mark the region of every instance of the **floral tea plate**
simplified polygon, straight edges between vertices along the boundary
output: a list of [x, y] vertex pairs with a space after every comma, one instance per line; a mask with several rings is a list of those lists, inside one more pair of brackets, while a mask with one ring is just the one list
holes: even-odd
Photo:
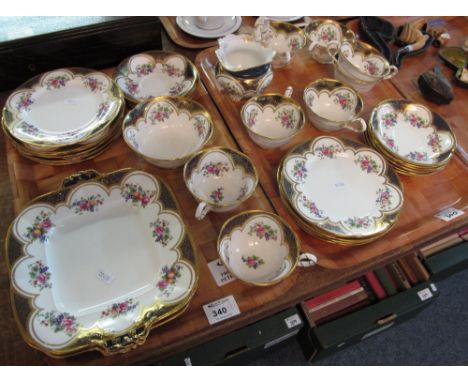
[[280, 146], [287, 143], [297, 134], [302, 130], [305, 122], [304, 114], [300, 105], [291, 98], [293, 88], [289, 87], [284, 96], [277, 94], [266, 94], [251, 98], [245, 103], [240, 112], [242, 121], [247, 130], [249, 135], [253, 141], [263, 148], [272, 148]]
[[191, 35], [196, 37], [210, 39], [222, 37], [234, 33], [238, 30], [242, 23], [242, 18], [239, 16], [223, 16], [223, 22], [216, 28], [212, 28], [208, 29], [204, 26], [200, 27], [200, 24], [197, 20], [197, 16], [177, 16], [176, 21], [177, 25], [185, 32]]
[[156, 96], [185, 96], [194, 90], [198, 77], [198, 73], [193, 63], [185, 57], [179, 54], [169, 52], [157, 51], [151, 51], [138, 54], [124, 60], [118, 67], [114, 75], [115, 80], [124, 93], [127, 100], [133, 103], [138, 103]]
[[288, 277], [297, 266], [307, 267], [316, 264], [316, 257], [311, 254], [301, 254], [298, 238], [290, 226], [280, 216], [264, 211], [246, 211], [234, 216], [225, 222], [220, 232], [217, 245], [220, 258], [228, 270], [237, 278], [245, 282], [259, 286], [267, 286], [278, 283]]
[[376, 138], [385, 151], [392, 157], [418, 167], [433, 167], [446, 162], [451, 156], [456, 147], [456, 139], [447, 122], [437, 114], [432, 112], [424, 106], [407, 100], [386, 100], [375, 107], [371, 114], [369, 130], [371, 137]]
[[190, 99], [182, 97], [157, 97], [139, 104], [126, 115], [123, 124], [123, 136], [125, 141], [131, 149], [156, 166], [166, 168], [174, 168], [183, 165], [191, 155], [202, 148], [209, 140], [213, 131], [213, 124], [210, 115], [202, 105]]
[[3, 111], [2, 125], [15, 140], [34, 146], [39, 146], [44, 150], [81, 143], [91, 139], [116, 118], [124, 104], [123, 95], [113, 80], [104, 73], [80, 68], [70, 68], [54, 70], [37, 76], [27, 81], [13, 92], [6, 101]]
[[235, 208], [250, 197], [254, 192], [258, 182], [258, 174], [251, 160], [245, 155], [235, 150], [225, 147], [214, 147], [200, 151], [188, 161], [184, 167], [184, 179], [187, 187], [192, 194], [199, 203], [195, 215], [198, 220], [203, 219], [209, 211], [219, 212], [223, 212], [231, 210]]
[[284, 157], [278, 171], [278, 179], [281, 191], [290, 207], [305, 221], [316, 230], [339, 238], [354, 239], [362, 239], [379, 235], [389, 230], [396, 221], [403, 204], [403, 194], [399, 179], [380, 154], [369, 148], [351, 140], [323, 136], [297, 145]]
[[97, 350], [105, 354], [125, 352], [143, 343], [152, 327], [183, 309], [195, 292], [198, 276], [195, 248], [180, 214], [177, 202], [170, 189], [160, 180], [142, 171], [121, 170], [102, 176], [91, 171], [80, 175], [85, 179], [95, 178], [39, 197], [21, 212], [11, 225], [6, 240], [7, 263], [11, 271], [11, 287], [13, 309], [22, 334], [30, 345], [54, 357], [62, 357], [84, 351]]
[[359, 117], [364, 108], [364, 103], [360, 95], [350, 87], [336, 80], [324, 78], [313, 82], [305, 87], [303, 96], [308, 116], [314, 126], [323, 131], [335, 131], [346, 128], [356, 132], [361, 133], [365, 131], [367, 126], [365, 121]]

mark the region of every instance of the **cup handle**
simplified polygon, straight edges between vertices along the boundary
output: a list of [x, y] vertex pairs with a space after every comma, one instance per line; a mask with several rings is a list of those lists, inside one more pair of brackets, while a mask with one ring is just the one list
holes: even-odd
[[362, 133], [367, 129], [367, 125], [364, 119], [362, 118], [357, 118], [355, 119], [351, 120], [349, 124], [346, 124], [342, 127], [344, 127], [358, 133]]
[[291, 97], [293, 93], [293, 88], [292, 86], [288, 86], [286, 90], [285, 91], [284, 96], [288, 98], [292, 98]]
[[328, 53], [332, 59], [333, 63], [338, 64], [338, 60], [337, 60], [336, 56], [339, 52], [339, 47], [337, 44], [333, 43], [328, 45], [327, 46], [326, 48]]
[[197, 207], [195, 214], [195, 216], [197, 220], [202, 220], [207, 214], [211, 209], [211, 208], [208, 204], [204, 202], [200, 202]]
[[314, 255], [310, 253], [303, 253], [299, 255], [298, 267], [302, 267], [305, 268], [315, 266], [317, 263], [317, 257]]
[[308, 49], [309, 51], [313, 51], [313, 50], [318, 44], [318, 42], [317, 41], [313, 41], [309, 44]]
[[386, 80], [391, 78], [395, 76], [398, 72], [398, 68], [396, 66], [392, 65], [391, 65], [387, 73], [387, 74], [382, 78]]

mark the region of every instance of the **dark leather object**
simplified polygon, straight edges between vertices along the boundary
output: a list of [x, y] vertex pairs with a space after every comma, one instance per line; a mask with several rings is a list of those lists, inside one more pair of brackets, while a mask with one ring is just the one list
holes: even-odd
[[382, 18], [374, 16], [360, 16], [360, 25], [362, 34], [366, 40], [379, 50], [390, 63], [393, 63], [394, 56], [390, 47], [389, 43], [393, 42], [395, 35], [395, 28], [392, 23]]
[[448, 104], [452, 101], [454, 96], [452, 87], [450, 83], [447, 79], [443, 74], [441, 70], [440, 66], [436, 66], [433, 70], [427, 71], [418, 77], [418, 84], [423, 95], [426, 99], [435, 103], [440, 104]]

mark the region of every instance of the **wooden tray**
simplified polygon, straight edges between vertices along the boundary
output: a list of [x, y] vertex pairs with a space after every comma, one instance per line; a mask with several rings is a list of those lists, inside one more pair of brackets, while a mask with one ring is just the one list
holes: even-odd
[[[240, 119], [240, 109], [243, 102], [234, 102], [218, 90], [214, 73], [216, 61], [214, 52], [215, 48], [209, 48], [199, 53], [196, 59], [196, 65], [205, 84], [234, 136], [244, 152], [253, 160], [259, 172], [260, 182], [278, 213], [294, 226], [301, 240], [303, 249], [316, 254], [320, 265], [329, 268], [338, 268], [351, 266], [382, 256], [382, 258], [412, 250], [436, 233], [449, 232], [468, 223], [468, 214], [447, 223], [435, 218], [436, 213], [450, 206], [468, 211], [468, 169], [456, 155], [447, 168], [438, 174], [422, 177], [401, 177], [404, 188], [405, 203], [399, 221], [388, 234], [374, 242], [363, 246], [341, 246], [327, 243], [314, 238], [301, 230], [287, 212], [279, 196], [276, 175], [279, 163], [287, 151], [299, 142], [325, 134], [316, 129], [307, 121], [303, 131], [299, 134], [287, 145], [278, 149], [266, 150], [259, 147], [250, 139]], [[322, 77], [333, 77], [333, 65], [323, 65], [315, 62], [305, 49], [296, 54], [288, 67], [274, 71], [274, 79], [266, 92], [283, 93], [289, 84], [294, 87], [293, 98], [303, 106], [302, 95], [303, 90], [308, 83]], [[389, 98], [400, 98], [405, 97], [388, 81], [383, 81], [373, 88], [371, 92], [364, 94], [365, 110], [362, 117], [367, 120], [373, 107], [382, 100]], [[362, 137], [355, 133], [341, 131], [332, 135], [339, 137], [347, 137], [364, 142]]]

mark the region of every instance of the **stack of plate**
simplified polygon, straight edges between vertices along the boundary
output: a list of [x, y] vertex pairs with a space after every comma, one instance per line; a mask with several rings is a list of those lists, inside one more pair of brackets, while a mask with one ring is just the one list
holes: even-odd
[[20, 153], [30, 159], [47, 164], [69, 164], [89, 159], [102, 153], [120, 133], [120, 126], [124, 111], [125, 100], [121, 91], [112, 79], [103, 73], [81, 68], [69, 68], [56, 70], [34, 77], [15, 90], [8, 99], [3, 110], [2, 125], [5, 133]]
[[297, 145], [284, 157], [278, 171], [278, 181], [282, 200], [301, 228], [320, 239], [337, 244], [348, 245], [364, 244], [374, 240], [387, 233], [396, 222], [403, 205], [403, 194], [401, 185], [397, 176], [379, 153], [354, 141], [323, 136]]
[[367, 141], [382, 154], [397, 172], [406, 175], [422, 175], [429, 174], [442, 169], [448, 164], [456, 147], [456, 138], [446, 121], [439, 115], [431, 111], [424, 106], [407, 100], [386, 100], [375, 107], [371, 115], [366, 136]]

